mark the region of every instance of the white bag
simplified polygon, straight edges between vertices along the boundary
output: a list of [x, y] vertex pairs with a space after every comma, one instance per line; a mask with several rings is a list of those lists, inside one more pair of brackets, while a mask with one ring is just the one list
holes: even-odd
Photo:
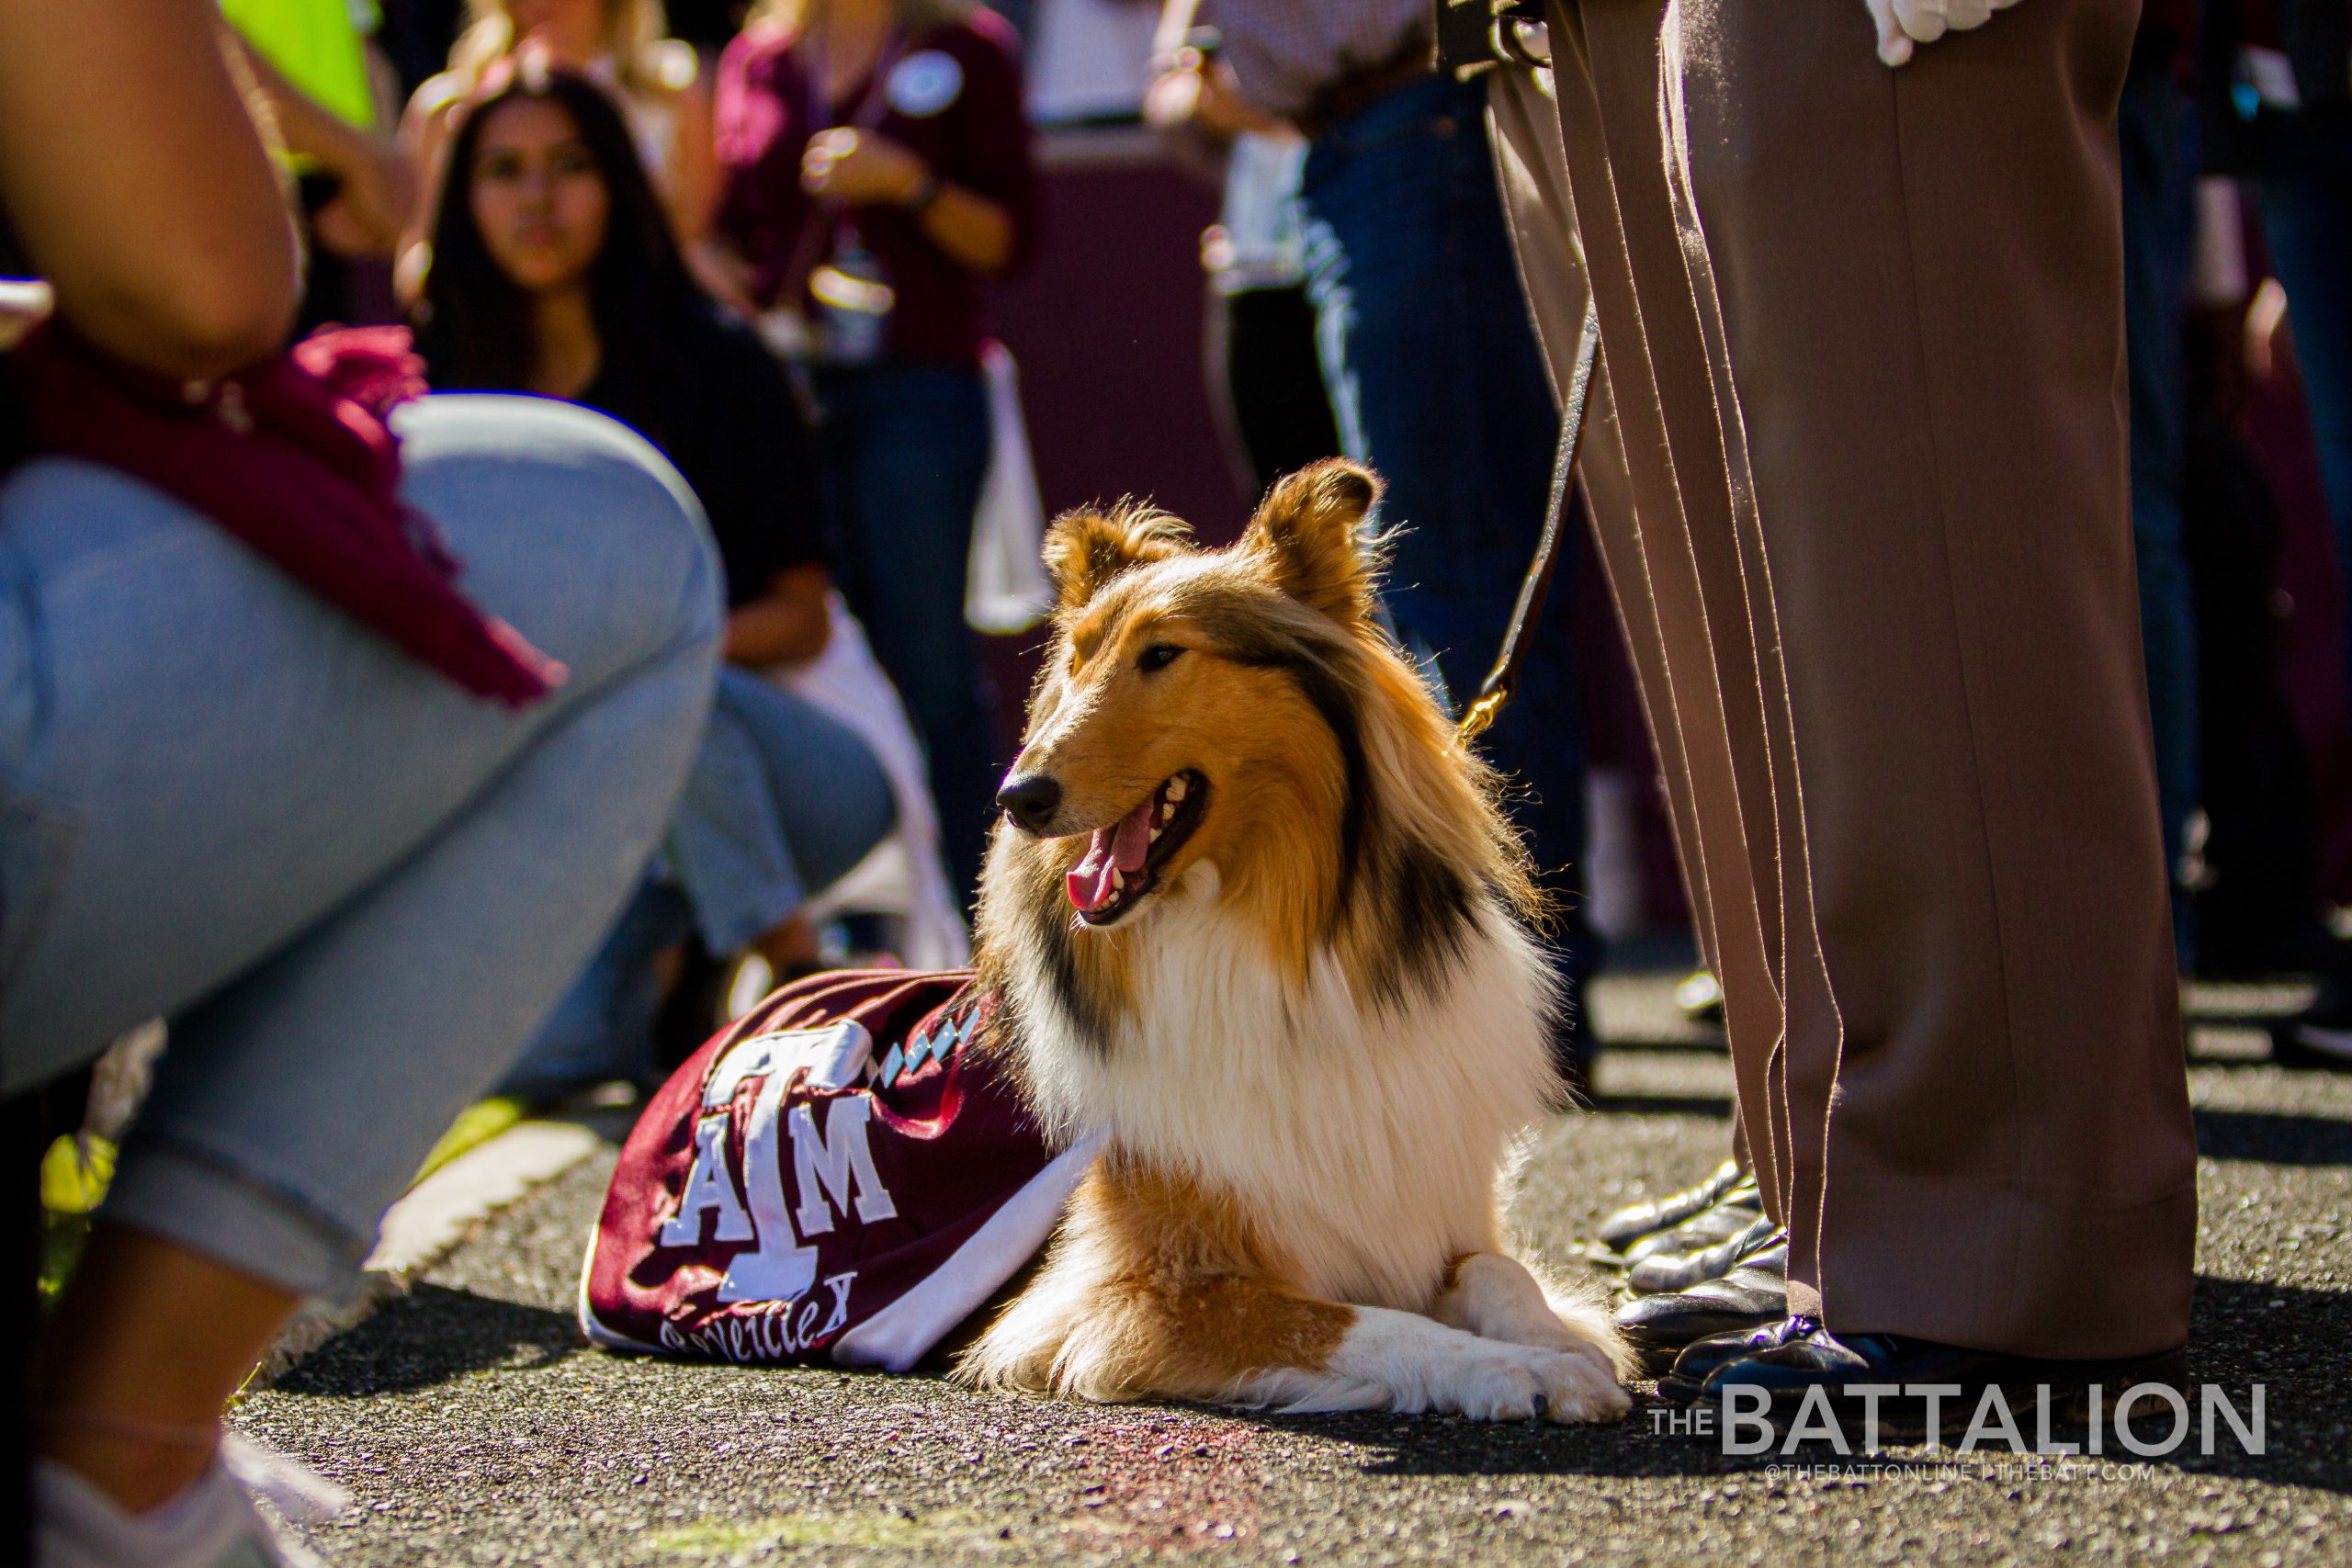
[[1051, 607], [1054, 595], [1041, 559], [1045, 517], [1020, 401], [1017, 367], [1004, 345], [992, 340], [982, 344], [981, 356], [991, 416], [991, 457], [972, 525], [965, 616], [973, 630], [996, 635], [1020, 634], [1039, 623]]
[[873, 751], [889, 781], [897, 810], [897, 827], [865, 860], [810, 900], [809, 912], [819, 922], [845, 911], [885, 911], [902, 915], [906, 926], [899, 956], [911, 968], [923, 971], [961, 968], [970, 961], [969, 937], [940, 849], [940, 829], [930, 794], [926, 756], [896, 690], [873, 654], [861, 626], [836, 592], [829, 596], [831, 632], [824, 652], [813, 661], [769, 671], [769, 678], [856, 731]]

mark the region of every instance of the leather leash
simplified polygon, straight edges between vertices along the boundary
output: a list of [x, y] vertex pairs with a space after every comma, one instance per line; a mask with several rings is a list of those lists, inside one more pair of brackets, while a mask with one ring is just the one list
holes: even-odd
[[1597, 309], [1588, 300], [1572, 378], [1563, 407], [1561, 429], [1544, 527], [1496, 662], [1459, 722], [1458, 734], [1465, 743], [1483, 734], [1515, 694], [1529, 636], [1542, 613], [1557, 562], [1582, 440], [1591, 385], [1599, 360], [1600, 343]]

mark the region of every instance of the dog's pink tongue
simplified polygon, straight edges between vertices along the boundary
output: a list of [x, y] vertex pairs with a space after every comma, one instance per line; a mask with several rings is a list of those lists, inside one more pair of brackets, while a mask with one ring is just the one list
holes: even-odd
[[1113, 883], [1114, 871], [1130, 876], [1142, 869], [1150, 845], [1149, 832], [1157, 799], [1156, 794], [1113, 828], [1094, 829], [1086, 855], [1067, 875], [1066, 886], [1070, 901], [1080, 911], [1091, 913], [1107, 906], [1120, 890]]

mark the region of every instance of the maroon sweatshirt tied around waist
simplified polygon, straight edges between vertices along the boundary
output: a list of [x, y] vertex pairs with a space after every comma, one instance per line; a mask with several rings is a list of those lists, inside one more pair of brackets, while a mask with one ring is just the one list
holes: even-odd
[[30, 451], [76, 457], [116, 468], [187, 503], [292, 579], [473, 694], [517, 708], [548, 694], [567, 673], [509, 625], [480, 610], [457, 589], [459, 568], [431, 522], [401, 498], [399, 441], [384, 423], [394, 407], [424, 392], [423, 367], [402, 327], [327, 330], [277, 356], [218, 380], [184, 382], [125, 364], [51, 321], [6, 356], [21, 395]]

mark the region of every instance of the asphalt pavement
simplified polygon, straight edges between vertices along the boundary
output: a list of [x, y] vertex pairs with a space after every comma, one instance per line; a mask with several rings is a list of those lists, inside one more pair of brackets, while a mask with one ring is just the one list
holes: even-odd
[[[1792, 1455], [1727, 1456], [1719, 1438], [1666, 1432], [1662, 1408], [1640, 1402], [1625, 1423], [1603, 1428], [1482, 1426], [1443, 1417], [1258, 1416], [1177, 1406], [1102, 1407], [967, 1392], [932, 1376], [741, 1369], [628, 1359], [588, 1348], [572, 1325], [578, 1259], [612, 1162], [607, 1149], [504, 1211], [371, 1317], [321, 1347], [237, 1410], [238, 1427], [345, 1483], [357, 1502], [342, 1519], [313, 1529], [312, 1547], [334, 1564], [1102, 1563], [1199, 1556], [1206, 1562], [2071, 1563], [2333, 1563], [2352, 1559], [2352, 1076], [2269, 1067], [2254, 1025], [2298, 1001], [2291, 987], [2200, 987], [2190, 1076], [2204, 1159], [2193, 1381], [2219, 1384], [2241, 1415], [2262, 1385], [2264, 1452], [2247, 1454], [2224, 1427], [2215, 1453], [2118, 1463], [1893, 1449], [1873, 1463], [1814, 1446]], [[1599, 1106], [1544, 1130], [1513, 1215], [1526, 1243], [1566, 1266], [1593, 1221], [1623, 1202], [1685, 1185], [1724, 1157], [1728, 1134], [1728, 1062], [1671, 1010], [1665, 973], [1607, 980], [1595, 1004], [1613, 1050], [1600, 1067]]]

